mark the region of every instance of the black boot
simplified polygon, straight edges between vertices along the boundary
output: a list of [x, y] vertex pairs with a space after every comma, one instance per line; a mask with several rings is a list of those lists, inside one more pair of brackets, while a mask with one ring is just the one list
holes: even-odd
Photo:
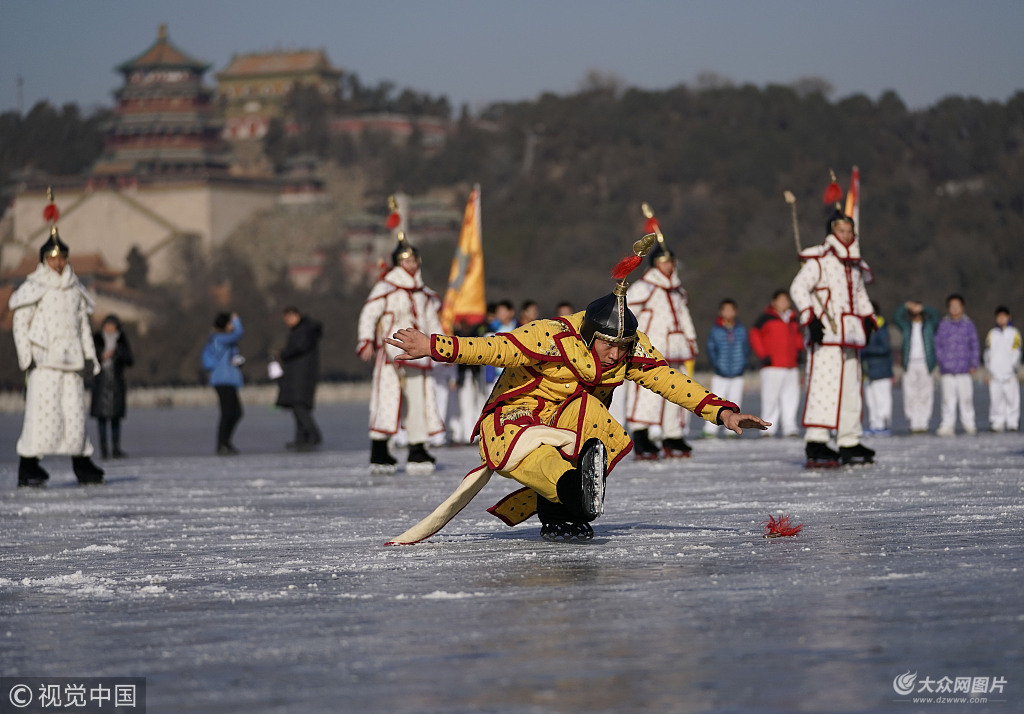
[[692, 447], [681, 437], [679, 438], [665, 438], [662, 443], [665, 458], [686, 458], [691, 456]]
[[658, 459], [659, 449], [650, 439], [648, 429], [638, 429], [633, 432], [632, 437], [634, 443], [636, 459], [641, 460], [654, 460]]
[[370, 469], [371, 473], [382, 474], [395, 474], [397, 461], [388, 451], [388, 442], [384, 439], [379, 440], [375, 439], [371, 441]]
[[20, 457], [18, 473], [18, 487], [32, 487], [39, 488], [44, 487], [49, 477], [48, 473], [43, 469], [39, 463], [39, 459], [35, 457]]
[[861, 444], [858, 444], [852, 447], [840, 447], [839, 452], [839, 457], [842, 464], [846, 465], [869, 464], [873, 462], [875, 451], [866, 447]]
[[101, 458], [106, 459], [109, 457], [109, 450], [106, 441], [102, 440], [100, 443], [100, 448]]
[[826, 443], [816, 442], [807, 442], [805, 447], [806, 463], [806, 468], [833, 468], [839, 466], [839, 453], [830, 448]]
[[87, 456], [77, 456], [72, 458], [72, 462], [73, 470], [77, 478], [80, 485], [96, 485], [104, 483], [104, 471], [100, 468]]
[[413, 474], [425, 474], [432, 473], [435, 468], [435, 458], [427, 452], [424, 443], [410, 444], [407, 462], [407, 472]]

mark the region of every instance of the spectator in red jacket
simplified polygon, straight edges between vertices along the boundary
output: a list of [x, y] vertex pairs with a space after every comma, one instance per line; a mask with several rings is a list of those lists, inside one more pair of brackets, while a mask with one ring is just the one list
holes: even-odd
[[771, 302], [749, 331], [749, 339], [752, 349], [761, 363], [761, 409], [765, 419], [773, 424], [764, 434], [770, 436], [781, 430], [784, 437], [799, 436], [797, 415], [800, 399], [800, 380], [798, 360], [804, 346], [801, 331], [787, 290], [775, 290]]

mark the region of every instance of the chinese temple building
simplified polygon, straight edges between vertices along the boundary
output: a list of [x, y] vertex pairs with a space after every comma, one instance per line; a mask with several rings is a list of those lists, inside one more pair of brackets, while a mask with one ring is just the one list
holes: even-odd
[[116, 181], [133, 180], [145, 175], [186, 174], [214, 175], [226, 172], [228, 164], [227, 148], [220, 136], [222, 127], [213, 98], [213, 90], [203, 85], [203, 75], [211, 65], [192, 57], [178, 48], [170, 41], [165, 25], [160, 25], [155, 42], [140, 55], [121, 64], [116, 68], [124, 77], [124, 85], [115, 92], [116, 104], [103, 155], [92, 170], [94, 186], [110, 178]]
[[221, 136], [222, 125], [211, 89], [203, 85], [203, 76], [210, 65], [189, 55], [171, 43], [165, 26], [161, 24], [155, 41], [142, 53], [115, 68], [123, 75], [123, 85], [115, 91], [116, 105], [107, 133], [104, 153], [85, 179], [36, 177], [21, 184], [11, 209], [13, 226], [0, 248], [0, 272], [10, 273], [45, 240], [49, 225], [43, 219], [47, 185], [53, 185], [61, 218], [61, 232], [75, 255], [97, 254], [111, 270], [120, 273], [127, 269], [129, 254], [141, 255], [147, 264], [149, 283], [187, 283], [196, 258], [209, 254], [255, 213], [276, 206], [281, 194], [280, 182], [235, 176], [229, 169], [228, 145]]
[[343, 72], [332, 65], [324, 50], [301, 50], [235, 55], [225, 69], [215, 74], [225, 117], [224, 136], [230, 140], [259, 139], [265, 135], [272, 119], [283, 117], [286, 97], [294, 86], [312, 87], [326, 96], [337, 92]]

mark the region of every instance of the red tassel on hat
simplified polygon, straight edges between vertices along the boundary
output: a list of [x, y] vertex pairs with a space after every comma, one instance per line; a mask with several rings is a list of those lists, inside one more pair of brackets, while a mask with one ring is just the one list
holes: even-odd
[[842, 190], [839, 184], [834, 179], [826, 189], [824, 196], [824, 203], [827, 205], [831, 205], [841, 200], [843, 196]]
[[622, 280], [638, 267], [642, 261], [642, 256], [632, 255], [619, 261], [614, 267], [611, 274], [614, 279], [618, 280]]
[[796, 536], [802, 529], [802, 524], [793, 525], [790, 521], [790, 518], [780, 513], [779, 518], [775, 519], [770, 513], [768, 520], [763, 522], [765, 538], [770, 538]]
[[401, 220], [400, 214], [396, 211], [391, 213], [386, 220], [386, 229], [393, 230], [400, 224]]
[[59, 211], [56, 205], [51, 202], [44, 207], [43, 216], [44, 221], [51, 223], [55, 223], [59, 218]]
[[659, 232], [660, 225], [655, 217], [651, 217], [646, 220], [644, 230], [645, 234], [655, 233]]

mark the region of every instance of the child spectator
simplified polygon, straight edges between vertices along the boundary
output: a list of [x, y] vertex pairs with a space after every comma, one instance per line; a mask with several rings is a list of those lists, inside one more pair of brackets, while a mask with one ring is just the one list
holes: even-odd
[[868, 411], [868, 428], [866, 433], [870, 435], [889, 436], [891, 432], [892, 406], [892, 384], [893, 376], [891, 343], [887, 324], [877, 304], [872, 300], [876, 329], [872, 332], [867, 345], [861, 351], [861, 359], [865, 377], [864, 392], [864, 401]]
[[1018, 371], [1021, 365], [1021, 351], [1022, 341], [1020, 332], [1013, 326], [1010, 312], [1007, 307], [1001, 305], [995, 309], [996, 326], [987, 333], [985, 344], [984, 362], [988, 375], [990, 402], [990, 427], [993, 432], [1015, 431], [1019, 428], [1020, 390], [1018, 378]]
[[800, 378], [798, 364], [799, 357], [804, 348], [802, 333], [787, 290], [775, 290], [771, 302], [749, 332], [750, 345], [762, 365], [760, 372], [761, 386], [761, 410], [766, 421], [773, 423], [764, 434], [773, 436], [779, 429], [778, 425], [781, 420], [781, 433], [787, 437], [798, 436], [797, 414], [800, 400]]
[[935, 334], [936, 358], [940, 367], [942, 392], [942, 416], [937, 435], [950, 436], [954, 435], [958, 411], [963, 430], [970, 435], [977, 434], [973, 396], [973, 376], [979, 364], [979, 343], [977, 333], [973, 323], [964, 311], [964, 299], [958, 294], [951, 294], [947, 299], [947, 316], [941, 320]]
[[895, 312], [893, 322], [901, 330], [902, 340], [901, 356], [903, 369], [902, 386], [903, 409], [913, 434], [927, 433], [933, 410], [935, 389], [932, 373], [937, 364], [935, 353], [935, 333], [941, 318], [937, 310], [918, 301], [908, 301]]
[[[737, 308], [734, 300], [727, 298], [720, 303], [718, 316], [708, 338], [708, 354], [714, 373], [712, 379], [711, 392], [718, 394], [721, 398], [739, 405], [742, 398], [743, 388], [743, 376], [750, 352], [746, 328], [736, 320]], [[720, 427], [708, 422], [704, 429], [705, 436], [714, 437], [718, 435]]]

